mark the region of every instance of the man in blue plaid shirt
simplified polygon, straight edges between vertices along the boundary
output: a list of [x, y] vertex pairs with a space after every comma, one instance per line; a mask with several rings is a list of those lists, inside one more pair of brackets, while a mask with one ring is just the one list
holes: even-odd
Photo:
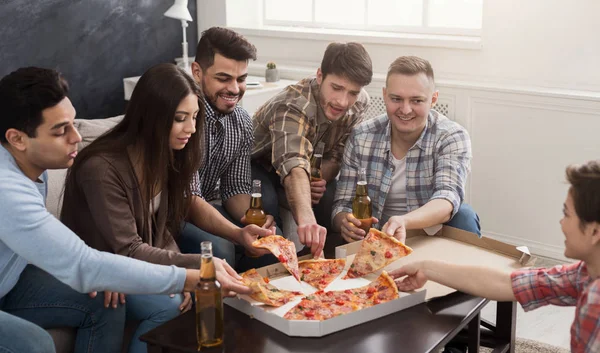
[[469, 205], [463, 203], [466, 179], [470, 170], [471, 146], [469, 135], [463, 127], [432, 109], [438, 99], [438, 93], [435, 89], [433, 69], [428, 61], [417, 57], [405, 56], [397, 59], [390, 65], [383, 93], [387, 114], [364, 122], [354, 129], [346, 145], [332, 213], [334, 230], [340, 232], [343, 239], [349, 242], [362, 239], [366, 234], [359, 227], [361, 222], [352, 215], [352, 205], [360, 167], [367, 169], [368, 193], [372, 201], [374, 223], [383, 224], [382, 230], [404, 242], [407, 229], [419, 229], [444, 224], [475, 233], [480, 236], [479, 218]]

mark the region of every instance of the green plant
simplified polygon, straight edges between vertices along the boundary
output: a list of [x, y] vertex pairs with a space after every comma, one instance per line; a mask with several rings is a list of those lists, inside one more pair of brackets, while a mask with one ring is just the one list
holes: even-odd
[[269, 61], [268, 63], [267, 61], [266, 67], [267, 65], [267, 69], [276, 69], [276, 65], [275, 62]]

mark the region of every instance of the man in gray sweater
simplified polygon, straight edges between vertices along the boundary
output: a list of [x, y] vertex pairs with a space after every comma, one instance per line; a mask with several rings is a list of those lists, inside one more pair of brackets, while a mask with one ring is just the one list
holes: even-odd
[[[193, 290], [199, 278], [199, 271], [152, 264], [92, 249], [46, 210], [47, 176], [46, 170], [70, 167], [77, 153], [77, 144], [82, 138], [74, 127], [75, 110], [67, 97], [68, 85], [57, 71], [30, 67], [17, 70], [0, 80], [0, 229], [0, 350], [12, 352], [54, 352], [53, 340], [42, 328], [61, 327], [78, 328], [75, 352], [120, 352], [126, 312], [110, 291], [134, 294], [169, 294]], [[217, 277], [227, 292], [248, 293], [249, 289], [241, 284], [240, 278], [230, 266], [216, 259]], [[107, 291], [104, 296], [88, 295], [97, 291]], [[104, 307], [112, 301], [113, 309]]]

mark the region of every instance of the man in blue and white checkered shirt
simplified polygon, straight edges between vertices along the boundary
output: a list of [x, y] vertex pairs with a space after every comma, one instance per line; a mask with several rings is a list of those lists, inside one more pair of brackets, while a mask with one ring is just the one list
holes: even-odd
[[432, 109], [438, 98], [438, 93], [435, 89], [433, 69], [428, 61], [417, 57], [399, 57], [390, 66], [383, 91], [387, 114], [363, 122], [354, 129], [346, 145], [332, 213], [334, 230], [340, 232], [343, 239], [349, 242], [362, 239], [366, 234], [359, 227], [361, 222], [352, 215], [352, 201], [354, 197], [360, 168], [366, 168], [367, 173], [368, 193], [371, 199], [374, 222], [383, 225], [382, 230], [404, 242], [407, 229], [419, 229], [445, 224], [480, 235], [479, 218], [469, 205], [463, 203], [466, 179], [470, 170], [471, 152], [470, 136], [463, 127]]

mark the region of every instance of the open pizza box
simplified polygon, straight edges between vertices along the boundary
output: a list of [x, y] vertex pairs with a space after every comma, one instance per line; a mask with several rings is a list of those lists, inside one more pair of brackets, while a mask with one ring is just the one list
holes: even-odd
[[[234, 298], [224, 299], [226, 304], [290, 336], [309, 337], [320, 337], [382, 317], [419, 304], [432, 298], [449, 294], [455, 290], [429, 281], [423, 289], [410, 293], [399, 293], [399, 298], [394, 300], [322, 321], [284, 319], [283, 315], [300, 301], [300, 297], [278, 308], [263, 305], [244, 295]], [[510, 245], [490, 239], [480, 239], [475, 234], [445, 226], [434, 236], [427, 236], [424, 231], [410, 231], [406, 243], [415, 251], [410, 255], [400, 259], [384, 268], [388, 272], [399, 267], [405, 263], [426, 259], [437, 259], [455, 263], [485, 265], [510, 271], [532, 263], [531, 258], [527, 251], [521, 251]], [[336, 247], [336, 258], [346, 258], [346, 268], [325, 290], [341, 290], [361, 287], [376, 279], [382, 270], [358, 279], [342, 280], [360, 247], [360, 242], [356, 242]], [[256, 269], [262, 276], [269, 278], [270, 283], [281, 289], [300, 291], [307, 295], [317, 290], [304, 282], [298, 283], [280, 263]], [[310, 254], [298, 260], [310, 258]]]
[[[533, 266], [537, 259], [531, 255], [527, 247], [523, 246], [518, 247], [486, 237], [479, 238], [473, 233], [448, 226], [443, 226], [433, 235], [429, 235], [423, 230], [411, 230], [407, 232], [406, 244], [414, 250], [412, 254], [396, 261], [385, 268], [388, 272], [398, 268], [405, 264], [422, 260], [438, 260], [456, 264], [484, 266], [510, 272], [520, 268]], [[424, 287], [427, 293], [426, 300], [428, 300], [455, 292], [455, 290], [429, 280]], [[360, 247], [360, 242], [356, 242], [336, 247], [336, 258], [348, 256], [357, 252]]]

